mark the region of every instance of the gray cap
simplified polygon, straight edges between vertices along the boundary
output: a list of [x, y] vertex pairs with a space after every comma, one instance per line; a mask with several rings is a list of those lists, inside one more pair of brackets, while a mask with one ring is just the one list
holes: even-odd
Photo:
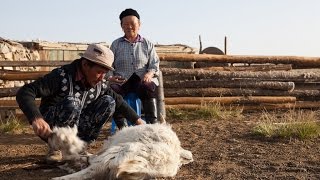
[[106, 68], [110, 70], [114, 70], [114, 68], [112, 66], [112, 65], [114, 61], [114, 55], [112, 51], [108, 48], [107, 47], [100, 44], [90, 44], [87, 48], [87, 50], [80, 56], [82, 57], [89, 60]]

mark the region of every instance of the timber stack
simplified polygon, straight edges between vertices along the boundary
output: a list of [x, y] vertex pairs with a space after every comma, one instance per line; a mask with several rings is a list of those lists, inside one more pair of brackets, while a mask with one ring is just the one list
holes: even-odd
[[[239, 107], [248, 110], [290, 109], [299, 108], [317, 109], [320, 105], [318, 102], [320, 93], [319, 89], [320, 75], [320, 58], [316, 57], [280, 56], [237, 56], [205, 54], [197, 54], [197, 50], [188, 46], [178, 44], [174, 45], [156, 45], [156, 49], [159, 54], [160, 60], [160, 67], [163, 77], [163, 82], [162, 86], [164, 94], [164, 100], [166, 107], [187, 108], [197, 108], [203, 104], [209, 104], [216, 103], [227, 106]], [[78, 43], [59, 43], [37, 42], [16, 42], [0, 39], [0, 84], [2, 87], [0, 91], [0, 107], [17, 107], [13, 104], [15, 94], [18, 88], [26, 82], [31, 81], [45, 74], [53, 68], [68, 63], [72, 60], [78, 58], [80, 53], [84, 51], [88, 44]], [[22, 56], [17, 56], [20, 52]]]
[[244, 110], [297, 109], [305, 108], [312, 109], [318, 109], [320, 105], [318, 101], [320, 96], [319, 86], [320, 78], [320, 58], [316, 57], [280, 56], [235, 56], [223, 55], [201, 54], [160, 54], [161, 61], [189, 62], [195, 64], [201, 62], [202, 65], [206, 64], [223, 64], [223, 66], [207, 66], [188, 68], [179, 68], [167, 67], [161, 68], [163, 74], [164, 84], [163, 82], [166, 107], [194, 108], [202, 104], [217, 103], [229, 106], [240, 107]]

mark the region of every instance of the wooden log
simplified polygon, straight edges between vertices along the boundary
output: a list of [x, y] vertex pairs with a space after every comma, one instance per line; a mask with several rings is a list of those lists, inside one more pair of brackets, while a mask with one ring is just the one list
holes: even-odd
[[47, 71], [24, 71], [26, 72], [18, 71], [8, 71], [6, 72], [0, 71], [0, 79], [3, 80], [16, 81], [33, 80], [38, 79], [38, 78], [43, 76], [49, 72]]
[[19, 87], [14, 87], [12, 88], [0, 88], [0, 98], [7, 97], [12, 97], [16, 96], [17, 90], [18, 92]]
[[[226, 105], [229, 104], [250, 104], [271, 103], [278, 103], [291, 102], [295, 102], [297, 98], [293, 97], [222, 97], [208, 98], [200, 97], [196, 98], [184, 97], [181, 97], [177, 98], [165, 98], [165, 101], [166, 105], [187, 104], [196, 104], [201, 105], [199, 104], [213, 103], [217, 103]], [[0, 100], [0, 108], [3, 107], [17, 107], [18, 109], [18, 103], [14, 100]], [[38, 105], [40, 104], [40, 100], [36, 100], [36, 104]]]
[[[186, 97], [181, 97], [177, 98], [165, 98], [165, 103], [169, 105], [182, 104], [198, 104], [209, 103], [230, 104], [238, 104], [267, 103], [278, 103], [291, 102], [295, 102], [297, 98], [293, 97], [218, 97], [212, 98], [196, 97], [198, 98], [192, 97], [194, 98]], [[11, 107], [18, 107], [17, 101], [13, 100], [0, 100], [0, 107], [10, 106]], [[38, 105], [40, 104], [40, 100], [35, 100]]]
[[39, 61], [0, 61], [0, 67], [56, 67], [64, 65], [73, 62], [71, 61], [46, 61], [43, 60]]
[[29, 70], [31, 71], [18, 70], [14, 70], [0, 69], [0, 73], [16, 74], [26, 73], [30, 72], [33, 73], [37, 72], [40, 73], [38, 72], [43, 73], [47, 73], [51, 71], [43, 71], [35, 70], [33, 71]]
[[[187, 54], [165, 53], [158, 53], [159, 57], [161, 61], [174, 61], [195, 62], [199, 61], [203, 62], [226, 63], [247, 63], [252, 64], [257, 63], [262, 64], [266, 63], [279, 64], [292, 64], [296, 67], [312, 68], [316, 68], [320, 67], [320, 57], [311, 57], [289, 56], [238, 56], [224, 55], [202, 54]], [[45, 61], [41, 60], [42, 61], [24, 61], [23, 63], [19, 63], [23, 61], [1, 61], [0, 66], [24, 66], [28, 67], [33, 66], [61, 66], [72, 61]], [[46, 64], [45, 62], [50, 62]]]
[[188, 61], [195, 62], [200, 61], [204, 62], [227, 63], [247, 63], [251, 64], [256, 63], [264, 64], [262, 63], [283, 64], [293, 64], [294, 67], [313, 68], [319, 68], [320, 66], [320, 58], [318, 57], [311, 57], [289, 56], [238, 56], [224, 55], [202, 54], [159, 54], [159, 57], [161, 61]]
[[250, 89], [228, 88], [185, 88], [181, 89], [173, 88], [166, 88], [164, 94], [165, 92], [165, 97], [213, 97], [234, 96], [293, 96], [298, 98], [309, 97], [319, 97], [320, 95], [320, 90], [295, 90], [291, 92], [286, 91], [274, 90], [254, 89]]
[[22, 72], [19, 70], [12, 70], [4, 69], [0, 69], [0, 73], [7, 72]]
[[284, 97], [264, 96], [248, 96], [246, 97], [242, 96], [240, 97], [177, 97], [165, 98], [165, 103], [169, 105], [182, 104], [204, 104], [209, 103], [230, 104], [251, 104], [270, 103], [282, 103], [295, 102], [297, 98], [293, 97]]
[[[293, 96], [299, 98], [303, 98], [308, 97], [313, 98], [320, 97], [320, 90], [295, 90], [291, 92], [276, 90], [253, 89], [248, 89], [242, 88], [244, 89], [234, 88], [186, 88], [182, 89], [172, 88], [168, 88], [164, 89], [164, 96], [167, 97], [211, 97], [234, 96]], [[15, 87], [11, 88], [0, 88], [0, 98], [7, 97], [14, 97], [19, 87]]]
[[305, 82], [303, 83], [295, 83], [295, 89], [304, 90], [316, 90], [320, 89], [320, 82]]
[[255, 88], [266, 89], [280, 90], [287, 91], [293, 91], [295, 87], [295, 86], [294, 82], [288, 82], [266, 81], [259, 81], [255, 80], [251, 81], [243, 80], [233, 80], [225, 81], [209, 79], [201, 79], [203, 80], [199, 80], [177, 81], [168, 81], [164, 82], [163, 86], [166, 88], [211, 88], [209, 87], [218, 88], [252, 88], [257, 89]]
[[233, 66], [215, 67], [210, 67], [202, 68], [200, 69], [215, 71], [254, 71], [252, 72], [259, 71], [276, 71], [283, 70], [287, 71], [292, 70], [292, 65], [290, 64], [284, 64], [278, 65], [271, 64], [267, 65], [259, 65], [241, 66]]
[[[260, 110], [270, 110], [291, 109], [319, 109], [320, 107], [320, 102], [318, 101], [298, 101], [294, 103], [280, 103], [276, 104], [264, 103], [252, 105], [253, 104], [240, 104], [242, 105], [236, 104], [232, 105], [228, 104], [224, 104], [224, 105], [228, 105], [229, 108], [239, 108], [246, 111], [250, 111], [255, 110], [253, 111]], [[166, 109], [175, 108], [186, 109], [190, 109], [190, 110], [194, 109], [198, 109], [202, 107], [203, 107], [203, 105], [197, 104], [180, 104], [170, 105], [166, 104]], [[0, 100], [0, 109], [8, 108], [11, 109], [19, 109], [18, 105], [15, 100]], [[40, 100], [36, 100], [36, 104], [38, 105], [40, 104]]]
[[[309, 109], [318, 110], [320, 107], [320, 102], [316, 101], [298, 101], [294, 103], [269, 104], [252, 105], [248, 105], [250, 104], [238, 106], [236, 105], [228, 105], [227, 108], [234, 108], [239, 109], [245, 111], [253, 111], [272, 110], [279, 110], [298, 109]], [[175, 105], [166, 105], [166, 109], [177, 109], [194, 110], [199, 109], [204, 106], [196, 104], [179, 104]]]
[[286, 71], [281, 71], [259, 72], [255, 72], [245, 71], [247, 72], [242, 71], [236, 72], [218, 71], [214, 71], [199, 69], [187, 69], [167, 68], [162, 68], [163, 75], [166, 76], [177, 75], [189, 77], [192, 76], [196, 76], [197, 78], [204, 79], [258, 79], [264, 81], [282, 81], [305, 82], [310, 82], [319, 81], [320, 79], [320, 73], [318, 72], [313, 72], [311, 71], [307, 73], [306, 72]]
[[3, 107], [18, 107], [18, 105], [16, 101], [17, 100], [0, 100], [0, 108]]
[[[227, 63], [247, 63], [251, 64], [256, 63], [262, 64], [266, 63], [279, 64], [292, 64], [296, 67], [312, 68], [316, 68], [320, 67], [320, 57], [311, 57], [289, 56], [238, 56], [224, 55], [202, 54], [187, 54], [165, 53], [159, 53], [159, 57], [161, 61], [184, 61], [195, 62], [199, 61], [204, 62]], [[23, 66], [27, 67], [34, 66], [61, 66], [72, 61], [46, 61], [40, 60], [42, 61], [0, 61], [0, 66]]]
[[[16, 101], [17, 100], [0, 100], [0, 108], [3, 107], [16, 107], [18, 109], [19, 107]], [[36, 104], [39, 105], [40, 105], [40, 100], [38, 99], [36, 99]]]
[[272, 110], [289, 109], [319, 109], [320, 107], [320, 102], [314, 101], [298, 101], [294, 103], [272, 104], [260, 104], [259, 106], [253, 105], [243, 106], [243, 110], [246, 111], [263, 110]]

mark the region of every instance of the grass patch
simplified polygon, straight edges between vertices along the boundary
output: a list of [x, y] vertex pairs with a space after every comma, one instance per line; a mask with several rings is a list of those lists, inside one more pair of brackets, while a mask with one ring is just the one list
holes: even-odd
[[291, 138], [306, 139], [319, 137], [320, 133], [320, 128], [319, 121], [317, 118], [318, 111], [289, 110], [289, 111], [281, 114], [277, 113], [271, 113], [265, 112], [261, 115], [259, 124], [253, 128], [252, 133], [256, 135], [267, 137], [278, 138]]
[[242, 109], [240, 108], [234, 108], [222, 106], [220, 104], [216, 103], [209, 103], [205, 104], [201, 104], [198, 108], [194, 109], [185, 109], [173, 108], [167, 109], [166, 114], [168, 118], [173, 119], [187, 120], [206, 119], [216, 119], [214, 120], [223, 119], [228, 119], [237, 117], [242, 117]]
[[21, 123], [19, 119], [12, 113], [11, 113], [9, 117], [4, 120], [2, 119], [0, 119], [0, 133], [14, 133], [21, 132], [21, 131], [25, 125]]

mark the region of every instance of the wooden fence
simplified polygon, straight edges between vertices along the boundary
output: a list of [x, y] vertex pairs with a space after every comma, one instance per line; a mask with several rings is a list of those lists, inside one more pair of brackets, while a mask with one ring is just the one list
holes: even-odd
[[[220, 55], [198, 54], [164, 54], [160, 56], [161, 61], [191, 62], [195, 62], [194, 66], [199, 68], [185, 69], [187, 68], [162, 68], [164, 83], [165, 102], [168, 107], [193, 108], [205, 103], [217, 103], [230, 106], [242, 107], [245, 110], [259, 110], [263, 109], [267, 110], [272, 109], [304, 108], [317, 109], [320, 105], [318, 101], [320, 96], [320, 68], [320, 58], [316, 57], [280, 56], [232, 56]], [[195, 66], [198, 63], [202, 63], [202, 66]], [[221, 64], [226, 66], [216, 66]], [[203, 65], [209, 64], [209, 66], [203, 66]], [[215, 65], [210, 67], [211, 64]]]
[[[316, 57], [276, 56], [234, 56], [220, 55], [198, 54], [159, 54], [161, 62], [160, 66], [163, 76], [164, 101], [167, 107], [194, 108], [199, 107], [200, 104], [211, 103], [218, 103], [223, 105], [241, 107], [246, 110], [302, 108], [308, 108], [317, 109], [320, 105], [318, 101], [320, 96], [319, 86], [320, 78], [320, 58]], [[45, 67], [58, 67], [71, 61], [0, 61], [0, 80], [9, 81], [21, 80], [19, 81], [33, 80], [47, 73]], [[0, 97], [14, 97], [18, 87], [11, 87], [0, 89]], [[42, 67], [46, 71], [32, 71], [4, 70], [4, 67]], [[0, 107], [11, 106], [0, 100]]]

